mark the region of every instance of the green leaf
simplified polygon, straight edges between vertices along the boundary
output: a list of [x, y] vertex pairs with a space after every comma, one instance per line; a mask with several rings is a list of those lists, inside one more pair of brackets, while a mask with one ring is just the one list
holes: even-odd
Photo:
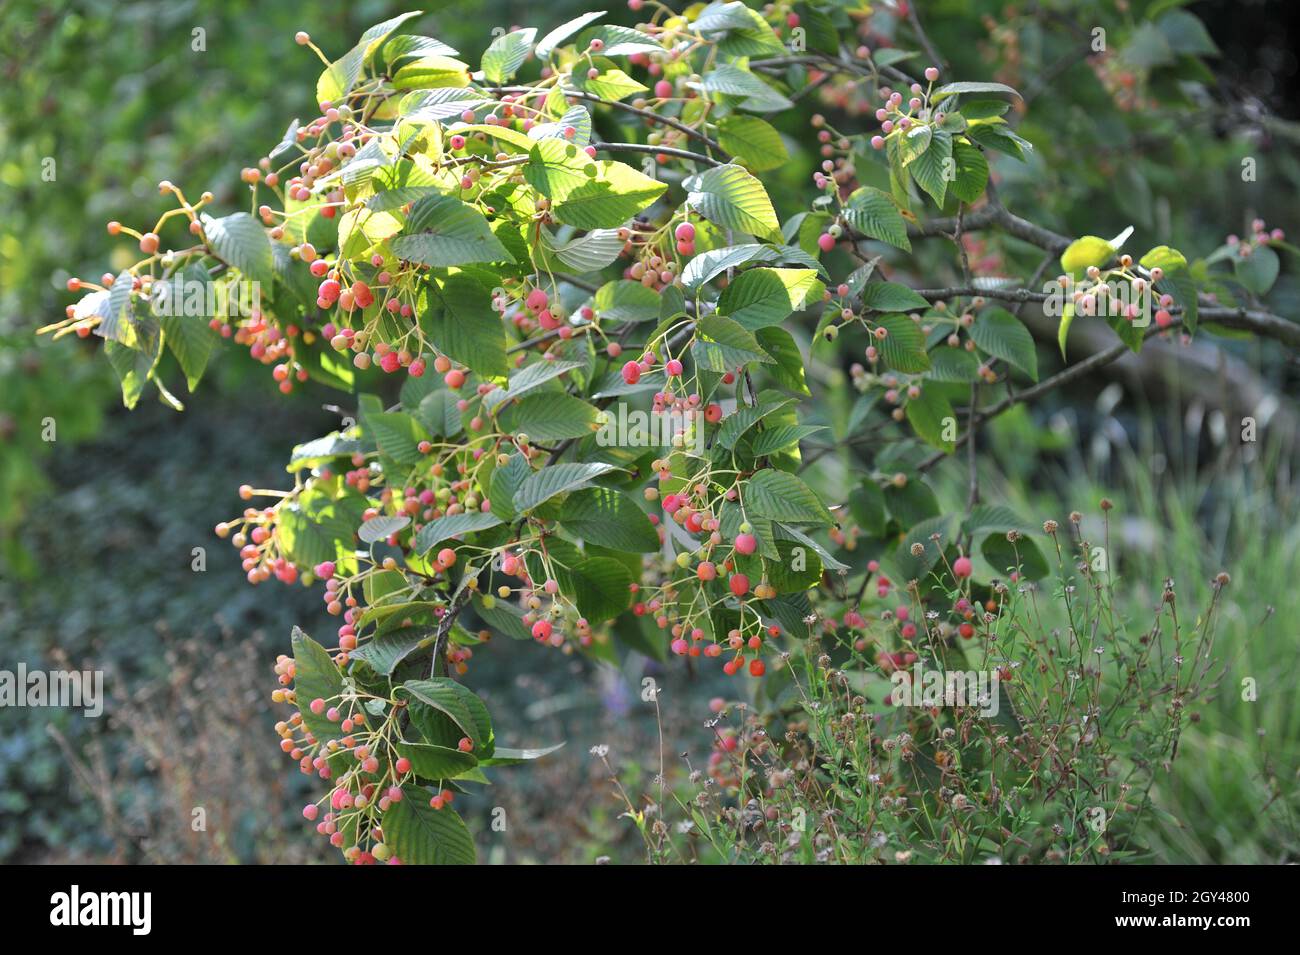
[[986, 149], [992, 149], [1010, 155], [1023, 162], [1027, 161], [1025, 153], [1033, 149], [1031, 144], [1004, 125], [988, 123], [968, 126], [964, 134]]
[[481, 66], [485, 79], [490, 83], [500, 85], [511, 80], [530, 53], [536, 34], [535, 28], [525, 28], [497, 36], [483, 54]]
[[465, 534], [489, 529], [503, 523], [502, 519], [492, 512], [468, 511], [459, 514], [440, 517], [427, 524], [417, 532], [413, 545], [417, 554], [424, 555], [445, 540]]
[[403, 799], [390, 807], [383, 817], [383, 827], [385, 843], [403, 863], [421, 865], [473, 865], [476, 861], [476, 853], [472, 838], [459, 815], [448, 806], [436, 811], [429, 804], [429, 792], [421, 787], [403, 786]]
[[780, 324], [794, 312], [804, 310], [813, 302], [820, 302], [824, 288], [813, 269], [789, 269], [757, 268], [740, 273], [723, 291], [717, 303], [717, 311], [750, 331], [767, 326]]
[[579, 62], [571, 76], [571, 80], [575, 88], [599, 97], [606, 102], [616, 102], [631, 95], [648, 92], [648, 88], [632, 78], [622, 70], [612, 66], [601, 69], [595, 77], [589, 77], [586, 72], [588, 68], [585, 62]]
[[723, 419], [717, 437], [717, 443], [724, 448], [733, 450], [746, 432], [765, 417], [787, 408], [793, 403], [793, 398], [774, 401], [765, 401], [756, 406], [741, 406]]
[[184, 373], [189, 391], [193, 392], [203, 374], [217, 339], [217, 335], [200, 316], [177, 316], [163, 315], [160, 319], [165, 341]]
[[718, 99], [734, 97], [739, 108], [756, 112], [776, 112], [790, 109], [793, 105], [792, 101], [749, 71], [732, 64], [724, 63], [703, 74], [698, 88]]
[[572, 566], [567, 573], [578, 610], [592, 623], [602, 622], [616, 616], [627, 608], [631, 600], [632, 576], [626, 566], [618, 560], [607, 557], [593, 557]]
[[491, 731], [490, 726], [483, 726], [480, 718], [483, 714], [477, 712], [483, 705], [472, 691], [454, 680], [444, 677], [421, 680], [406, 680], [401, 687], [413, 698], [433, 708], [452, 720], [460, 731], [474, 743], [476, 749], [487, 744]]
[[469, 69], [463, 62], [448, 56], [432, 54], [420, 57], [404, 64], [393, 74], [392, 83], [395, 90], [411, 90], [451, 88], [462, 89], [468, 86], [471, 79]]
[[595, 293], [593, 308], [604, 319], [618, 323], [634, 323], [656, 320], [659, 316], [660, 294], [636, 281], [626, 280], [616, 280], [605, 284]]
[[955, 163], [955, 177], [949, 185], [949, 191], [959, 199], [968, 203], [973, 203], [983, 195], [987, 185], [989, 174], [988, 162], [982, 151], [961, 140], [953, 142], [952, 157]]
[[816, 494], [796, 476], [787, 472], [770, 468], [756, 472], [742, 491], [742, 500], [747, 514], [788, 523], [803, 523], [834, 524], [834, 519]]
[[517, 513], [525, 513], [556, 496], [585, 485], [597, 477], [618, 469], [614, 465], [602, 462], [582, 463], [569, 462], [546, 467], [529, 475], [520, 485], [514, 496], [513, 503]]
[[1248, 289], [1258, 295], [1265, 295], [1272, 287], [1278, 276], [1280, 268], [1280, 259], [1273, 249], [1264, 245], [1253, 246], [1248, 256], [1235, 255], [1232, 260], [1236, 278]]
[[425, 285], [427, 309], [421, 319], [427, 324], [431, 338], [440, 351], [481, 375], [503, 377], [508, 371], [504, 330], [499, 315], [492, 309], [490, 291], [467, 273], [455, 273], [440, 283], [432, 281]]
[[398, 755], [409, 759], [412, 765], [412, 770], [418, 778], [431, 781], [440, 781], [454, 778], [475, 767], [479, 762], [473, 754], [463, 752], [456, 748], [428, 743], [415, 743], [399, 741], [394, 744]]
[[[953, 543], [951, 529], [955, 519], [954, 515], [940, 515], [923, 520], [912, 527], [889, 558], [889, 565], [893, 572], [890, 576], [901, 584], [914, 580], [923, 580], [928, 573], [939, 561], [942, 550]], [[924, 549], [920, 557], [912, 555], [911, 547], [919, 542]], [[933, 534], [939, 534], [941, 538], [937, 545], [930, 539]]]
[[878, 189], [865, 186], [854, 191], [849, 197], [844, 207], [844, 218], [851, 228], [864, 235], [889, 244], [909, 252], [911, 248], [907, 234], [906, 223], [897, 206], [888, 194]]
[[274, 281], [274, 258], [270, 240], [264, 227], [251, 214], [240, 212], [217, 219], [200, 213], [204, 237], [216, 256], [251, 280], [260, 283], [269, 291]]
[[605, 11], [590, 11], [570, 20], [546, 34], [536, 45], [535, 52], [537, 59], [546, 60], [555, 49], [567, 39], [592, 22], [605, 15]]
[[514, 496], [521, 484], [531, 472], [526, 459], [519, 453], [512, 453], [505, 465], [498, 465], [493, 469], [489, 486], [489, 496], [492, 513], [501, 518], [503, 522], [513, 520], [516, 515], [513, 503]]
[[973, 354], [960, 347], [949, 347], [945, 345], [928, 353], [931, 364], [930, 370], [926, 372], [926, 378], [931, 380], [952, 383], [971, 383], [978, 380], [979, 359]]
[[557, 221], [586, 230], [618, 228], [653, 203], [668, 187], [622, 163], [593, 160], [582, 148], [563, 139], [542, 139], [533, 145], [523, 171], [526, 181], [553, 202], [552, 212]]
[[529, 629], [523, 622], [522, 613], [511, 605], [492, 596], [476, 597], [473, 603], [475, 612], [483, 622], [496, 631], [513, 639], [524, 640], [532, 639]]
[[362, 660], [383, 676], [391, 676], [399, 664], [413, 652], [427, 643], [432, 644], [433, 632], [430, 628], [411, 626], [388, 631], [374, 636], [350, 653], [352, 660]]
[[476, 209], [452, 196], [437, 194], [422, 198], [413, 206], [402, 232], [391, 240], [392, 253], [403, 259], [430, 266], [456, 266], [481, 262], [515, 262], [514, 258], [495, 236], [483, 215]]
[[929, 302], [907, 286], [891, 282], [870, 282], [863, 287], [860, 298], [864, 306], [881, 312], [899, 312], [913, 310], [925, 310], [929, 308]]
[[750, 170], [757, 172], [778, 168], [789, 161], [789, 154], [779, 133], [763, 119], [753, 116], [734, 114], [720, 120], [718, 126], [718, 141], [722, 148]]
[[954, 95], [976, 93], [1007, 93], [1020, 98], [1020, 95], [1016, 89], [1005, 84], [992, 82], [982, 82], [962, 81], [947, 84], [934, 91], [931, 95], [931, 100], [938, 100]]
[[346, 54], [326, 68], [318, 80], [316, 88], [316, 103], [328, 102], [337, 105], [354, 87], [366, 62], [396, 28], [410, 18], [421, 15], [421, 11], [409, 11], [370, 27], [363, 33], [359, 42]]
[[402, 412], [388, 412], [366, 416], [365, 427], [375, 440], [382, 455], [405, 467], [412, 467], [425, 458], [418, 449], [418, 444], [430, 437], [412, 415]]
[[719, 373], [724, 373], [751, 362], [772, 363], [772, 359], [762, 348], [753, 334], [731, 319], [714, 313], [699, 320], [696, 325], [696, 336], [693, 348], [693, 354], [698, 365], [703, 369]]
[[878, 349], [885, 364], [894, 370], [907, 373], [917, 373], [927, 371], [931, 366], [930, 358], [926, 351], [925, 335], [918, 324], [903, 314], [888, 314], [880, 317], [878, 323], [888, 331], [886, 337], [878, 342]]
[[511, 374], [507, 388], [494, 390], [484, 397], [488, 407], [493, 408], [510, 399], [522, 397], [549, 381], [561, 376], [576, 368], [582, 367], [582, 363], [575, 361], [551, 360], [541, 360], [525, 367]]
[[804, 438], [825, 430], [825, 426], [783, 425], [760, 432], [750, 442], [750, 450], [756, 456], [770, 455], [792, 446], [796, 446]]
[[409, 525], [411, 521], [410, 517], [405, 515], [379, 515], [362, 522], [357, 532], [358, 536], [363, 543], [372, 544], [386, 539], [393, 534], [399, 532]]
[[1067, 273], [1077, 276], [1091, 266], [1103, 267], [1115, 253], [1115, 249], [1108, 240], [1095, 236], [1084, 236], [1072, 242], [1063, 252], [1060, 259], [1063, 270]]
[[593, 487], [578, 490], [569, 495], [561, 507], [558, 519], [565, 528], [584, 541], [616, 550], [634, 553], [649, 553], [659, 550], [660, 542], [656, 530], [640, 507], [626, 495], [608, 488]]
[[913, 159], [908, 169], [912, 177], [921, 188], [932, 197], [938, 206], [943, 207], [951, 177], [955, 175], [955, 166], [952, 157], [952, 135], [942, 129], [934, 129], [927, 148]]
[[327, 707], [337, 701], [342, 692], [342, 676], [327, 651], [297, 627], [293, 627], [291, 644], [294, 661], [294, 681], [295, 699], [305, 727], [320, 742], [336, 738], [341, 734], [338, 723], [330, 721], [323, 712], [318, 715], [311, 711], [310, 703], [317, 698], [326, 701]]
[[807, 395], [811, 394], [805, 379], [805, 363], [793, 336], [783, 328], [777, 327], [758, 328], [755, 335], [763, 349], [775, 361], [775, 365], [768, 369], [779, 385], [787, 390]]
[[275, 534], [282, 550], [288, 558], [300, 567], [309, 568], [328, 560], [338, 560], [352, 554], [356, 529], [361, 520], [359, 510], [350, 508], [344, 501], [335, 502], [322, 495], [303, 494], [295, 504], [280, 508]]
[[983, 309], [970, 329], [971, 338], [981, 350], [1006, 361], [1022, 371], [1034, 381], [1038, 380], [1036, 349], [1031, 335], [1022, 322], [1005, 309], [997, 307]]
[[548, 251], [566, 267], [580, 273], [599, 271], [613, 262], [620, 255], [625, 244], [617, 229], [595, 229], [574, 238], [560, 246], [552, 246], [550, 233], [542, 231], [542, 239]]
[[892, 169], [903, 170], [928, 150], [933, 134], [932, 126], [924, 124], [916, 124], [907, 129], [897, 128], [886, 139], [886, 150]]
[[1022, 537], [1013, 544], [1008, 541], [1005, 532], [988, 536], [981, 546], [981, 552], [998, 574], [1007, 573], [1017, 568], [1023, 577], [1033, 580], [1040, 580], [1048, 576], [1050, 572], [1049, 566], [1041, 551], [1033, 540], [1027, 537]]
[[510, 432], [525, 433], [532, 439], [550, 442], [587, 436], [596, 430], [597, 409], [587, 402], [562, 392], [549, 390], [520, 399], [517, 404], [510, 404], [499, 413], [498, 419], [504, 429]]
[[[918, 436], [933, 446], [947, 453], [951, 453], [955, 450], [956, 418], [950, 403], [939, 392], [938, 388], [924, 387], [916, 398], [909, 399], [906, 406], [906, 416]], [[953, 437], [946, 437], [946, 433], [951, 433]]]
[[685, 184], [688, 189], [687, 204], [697, 211], [701, 216], [724, 229], [734, 229], [762, 238], [780, 241], [781, 237], [778, 219], [762, 183], [739, 165], [728, 164], [712, 168], [687, 180]]

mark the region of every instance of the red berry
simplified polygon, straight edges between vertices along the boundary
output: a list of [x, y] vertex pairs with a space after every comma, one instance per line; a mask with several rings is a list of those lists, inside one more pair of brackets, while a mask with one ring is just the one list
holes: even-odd
[[729, 586], [732, 593], [738, 597], [742, 597], [749, 592], [750, 584], [748, 576], [743, 574], [733, 574], [729, 580]]
[[629, 361], [622, 367], [622, 376], [625, 382], [630, 385], [636, 384], [640, 380], [641, 374], [641, 369], [639, 364], [635, 361]]
[[742, 533], [737, 536], [734, 543], [736, 551], [743, 555], [747, 555], [751, 554], [755, 551], [757, 544], [756, 538], [752, 534]]

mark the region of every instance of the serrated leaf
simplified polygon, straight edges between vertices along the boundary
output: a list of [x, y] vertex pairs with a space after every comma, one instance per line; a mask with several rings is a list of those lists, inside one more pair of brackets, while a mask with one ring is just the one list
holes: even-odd
[[430, 282], [425, 286], [427, 307], [421, 321], [427, 325], [434, 343], [440, 351], [478, 373], [487, 376], [506, 376], [508, 369], [504, 329], [498, 314], [491, 308], [491, 294], [481, 283], [466, 273], [454, 273], [442, 282]]
[[925, 150], [916, 156], [907, 168], [915, 181], [941, 208], [944, 204], [951, 176], [955, 171], [952, 156], [952, 139], [951, 134], [941, 129], [934, 129]]
[[393, 534], [399, 532], [410, 524], [410, 517], [405, 515], [394, 516], [386, 515], [380, 515], [363, 522], [358, 530], [358, 536], [363, 543], [372, 544], [386, 539]]
[[750, 331], [783, 322], [792, 312], [804, 310], [812, 302], [820, 302], [824, 288], [813, 269], [787, 269], [755, 268], [741, 273], [723, 291], [717, 303], [717, 311]]
[[718, 126], [718, 141], [723, 149], [752, 171], [758, 172], [777, 168], [789, 161], [789, 154], [779, 133], [768, 123], [759, 117], [734, 114], [720, 120]]
[[934, 91], [931, 95], [931, 100], [938, 100], [954, 95], [976, 93], [1007, 93], [1020, 98], [1019, 92], [1014, 88], [1005, 84], [993, 82], [962, 81], [947, 84]]
[[240, 212], [217, 219], [201, 213], [204, 237], [216, 256], [237, 270], [249, 279], [260, 283], [269, 291], [274, 281], [274, 259], [270, 240], [264, 227], [251, 214]]
[[401, 234], [390, 240], [393, 253], [402, 259], [430, 266], [456, 266], [481, 262], [515, 262], [514, 258], [494, 235], [487, 221], [478, 210], [452, 196], [437, 194], [422, 198], [413, 206]]
[[428, 627], [404, 627], [375, 635], [350, 653], [351, 659], [363, 661], [377, 672], [385, 676], [391, 676], [401, 662], [421, 646], [432, 642], [434, 631]]
[[566, 499], [558, 516], [559, 522], [572, 533], [587, 542], [617, 550], [633, 553], [647, 553], [657, 551], [660, 545], [658, 534], [646, 515], [628, 495], [606, 488], [594, 487], [577, 490]]
[[881, 312], [899, 312], [913, 310], [925, 310], [929, 308], [929, 302], [907, 286], [891, 282], [869, 282], [861, 289], [860, 300], [864, 306]]
[[597, 409], [586, 401], [562, 392], [548, 391], [530, 395], [502, 409], [498, 414], [500, 425], [508, 432], [525, 433], [532, 439], [547, 443], [573, 438], [585, 437], [596, 430]]
[[384, 815], [383, 827], [385, 843], [403, 863], [419, 865], [473, 865], [476, 861], [476, 853], [472, 838], [459, 815], [448, 806], [436, 811], [429, 804], [428, 790], [413, 786], [403, 786], [403, 799], [392, 806]]
[[611, 464], [599, 462], [579, 463], [566, 462], [544, 468], [529, 475], [521, 484], [514, 496], [513, 503], [517, 513], [525, 513], [556, 496], [585, 485], [592, 480], [619, 468]]
[[854, 230], [868, 237], [885, 242], [905, 251], [911, 250], [904, 218], [891, 197], [881, 190], [865, 186], [853, 191], [844, 206], [844, 218]]
[[987, 185], [989, 174], [988, 162], [982, 151], [962, 141], [955, 141], [952, 147], [952, 158], [955, 163], [955, 177], [949, 185], [949, 191], [963, 202], [973, 203], [983, 195]]
[[536, 34], [535, 28], [525, 28], [497, 36], [482, 55], [481, 67], [485, 79], [490, 83], [500, 85], [512, 79], [531, 51]]
[[310, 705], [313, 700], [322, 699], [328, 704], [337, 699], [342, 691], [342, 676], [329, 654], [322, 646], [295, 626], [292, 631], [291, 644], [295, 667], [294, 676], [295, 699], [305, 727], [320, 742], [340, 736], [339, 724], [329, 720], [323, 712], [319, 715], [311, 711]]
[[925, 347], [925, 335], [918, 324], [903, 314], [888, 314], [880, 317], [878, 321], [887, 331], [886, 337], [877, 344], [880, 355], [886, 365], [894, 370], [909, 373], [926, 372], [932, 365]]
[[687, 204], [707, 220], [725, 229], [734, 229], [763, 238], [779, 242], [781, 238], [778, 220], [769, 197], [761, 182], [739, 165], [728, 164], [710, 169], [687, 180]]
[[758, 328], [755, 335], [763, 349], [775, 362], [775, 366], [769, 366], [768, 370], [780, 385], [787, 390], [806, 395], [811, 394], [806, 381], [804, 360], [792, 335], [783, 328], [777, 327]]
[[660, 295], [654, 290], [632, 280], [617, 280], [604, 284], [595, 294], [593, 305], [595, 311], [604, 319], [618, 323], [634, 323], [657, 320], [659, 316]]
[[502, 524], [503, 520], [493, 512], [469, 511], [437, 518], [418, 530], [413, 542], [414, 551], [422, 556], [446, 540], [466, 534], [486, 530]]
[[603, 622], [616, 616], [627, 608], [631, 601], [632, 576], [626, 566], [619, 561], [609, 557], [592, 557], [569, 568], [567, 574], [577, 608], [591, 623]]
[[933, 446], [948, 454], [955, 450], [956, 418], [950, 403], [939, 392], [937, 388], [924, 387], [916, 398], [908, 399], [905, 411], [907, 419], [918, 436]]
[[804, 482], [794, 475], [784, 471], [769, 468], [758, 471], [741, 491], [741, 499], [747, 514], [788, 523], [831, 524], [835, 521], [818, 496]]
[[539, 60], [545, 60], [563, 42], [589, 24], [605, 15], [605, 11], [590, 11], [568, 21], [547, 33], [536, 45], [535, 54]]
[[969, 330], [971, 337], [980, 349], [989, 354], [1006, 361], [1022, 371], [1035, 382], [1038, 378], [1036, 351], [1032, 336], [1023, 323], [1008, 311], [999, 307], [993, 307], [982, 310]]

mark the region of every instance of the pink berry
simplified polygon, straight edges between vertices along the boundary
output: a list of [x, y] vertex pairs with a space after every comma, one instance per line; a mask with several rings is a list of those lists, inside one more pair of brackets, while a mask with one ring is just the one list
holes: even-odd
[[824, 252], [830, 252], [835, 246], [836, 242], [835, 238], [828, 233], [822, 233], [818, 238], [817, 242], [820, 249]]
[[970, 577], [973, 571], [973, 564], [969, 557], [961, 556], [956, 559], [953, 564], [953, 572], [959, 578], [966, 578]]
[[622, 376], [625, 382], [630, 385], [636, 384], [640, 380], [641, 374], [641, 369], [638, 363], [634, 361], [629, 361], [622, 367]]
[[736, 551], [743, 555], [747, 555], [751, 554], [755, 551], [757, 544], [756, 538], [752, 534], [742, 533], [737, 536], [734, 543]]

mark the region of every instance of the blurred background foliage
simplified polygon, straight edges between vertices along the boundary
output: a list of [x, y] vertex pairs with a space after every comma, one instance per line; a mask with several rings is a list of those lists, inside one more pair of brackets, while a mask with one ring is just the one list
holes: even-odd
[[[409, 7], [397, 2], [267, 4], [253, 0], [10, 0], [0, 7], [0, 657], [0, 665], [103, 667], [112, 699], [104, 720], [60, 710], [0, 710], [0, 860], [223, 861], [332, 860], [297, 818], [299, 777], [277, 751], [267, 696], [271, 665], [293, 624], [322, 625], [319, 600], [299, 588], [253, 591], [210, 527], [238, 510], [237, 485], [275, 486], [292, 444], [329, 429], [346, 397], [310, 386], [286, 399], [240, 349], [225, 349], [181, 416], [155, 403], [125, 414], [109, 366], [88, 342], [36, 340], [33, 332], [67, 305], [66, 278], [120, 268], [105, 222], [153, 220], [160, 178], [216, 193], [218, 208], [243, 203], [237, 173], [276, 143], [291, 117], [308, 115], [319, 62], [291, 40], [299, 28], [336, 56], [369, 25]], [[1150, 836], [1155, 858], [1165, 861], [1285, 861], [1300, 852], [1295, 819], [1300, 702], [1289, 686], [1300, 654], [1294, 421], [1295, 365], [1275, 344], [1237, 340], [1222, 347], [1196, 344], [1172, 360], [1119, 363], [1113, 383], [1093, 379], [1000, 420], [985, 441], [986, 482], [1024, 515], [1058, 518], [1112, 496], [1124, 530], [1117, 560], [1139, 621], [1172, 575], [1194, 605], [1214, 571], [1233, 572], [1221, 639], [1230, 674], [1158, 794], [1170, 815]], [[1203, 257], [1259, 215], [1293, 235], [1300, 231], [1296, 46], [1282, 19], [1290, 3], [937, 0], [916, 5], [951, 77], [1008, 81], [1030, 100], [1018, 131], [1038, 146], [1028, 165], [997, 161], [993, 176], [1009, 208], [1060, 233], [1112, 235], [1133, 223], [1132, 249], [1167, 243]], [[604, 743], [630, 792], [648, 791], [661, 756], [656, 712], [639, 698], [642, 677], [660, 681], [665, 761], [686, 750], [707, 755], [706, 701], [737, 686], [632, 654], [616, 669], [526, 647], [481, 652], [472, 671], [510, 745], [568, 739], [567, 749], [533, 767], [502, 773], [489, 801], [506, 808], [509, 826], [483, 854], [491, 861], [638, 860], [642, 851], [589, 747]], [[416, 23], [475, 62], [496, 28], [522, 23], [547, 29], [593, 6], [576, 0], [537, 4], [451, 0]], [[771, 176], [782, 217], [805, 206], [816, 148], [806, 124], [808, 109], [777, 119], [795, 160]], [[978, 272], [1029, 274], [1041, 255], [1011, 239], [981, 239], [971, 248]], [[880, 2], [842, 42], [915, 46], [905, 24]], [[951, 252], [935, 242], [896, 266], [899, 279], [934, 286], [951, 278]], [[826, 87], [815, 96], [838, 128], [858, 133], [869, 126], [855, 91]], [[1257, 445], [1242, 447], [1235, 417], [1244, 390], [1276, 410]], [[819, 348], [820, 375], [851, 402], [846, 357]], [[1153, 14], [1181, 8], [1197, 15], [1207, 29], [1153, 34]], [[1293, 317], [1300, 295], [1292, 259], [1270, 299], [1275, 312]], [[962, 506], [965, 476], [957, 461], [933, 479], [945, 503]], [[1090, 63], [1076, 51], [1100, 26], [1112, 56]], [[489, 806], [465, 806], [471, 825], [486, 835]], [[1259, 681], [1259, 702], [1241, 702], [1240, 676]], [[208, 831], [191, 829], [193, 808], [206, 809]], [[623, 5], [609, 5], [611, 21], [636, 22]], [[1241, 180], [1244, 158], [1257, 161], [1257, 181]], [[205, 547], [206, 572], [193, 572], [194, 548]], [[45, 420], [54, 419], [57, 441], [42, 440]]]

